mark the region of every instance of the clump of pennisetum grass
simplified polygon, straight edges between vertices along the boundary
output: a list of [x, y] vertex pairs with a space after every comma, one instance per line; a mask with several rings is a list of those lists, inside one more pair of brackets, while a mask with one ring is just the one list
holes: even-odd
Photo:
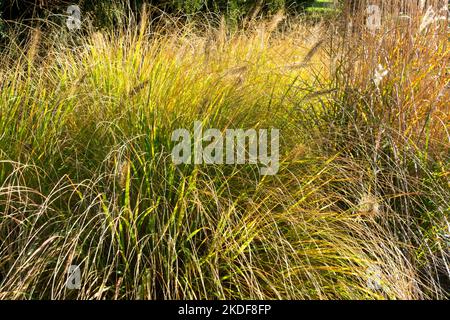
[[[347, 21], [351, 20], [356, 23], [345, 26], [345, 36], [334, 51], [333, 67], [336, 73], [333, 95], [326, 100], [332, 106], [317, 121], [322, 124], [316, 136], [321, 152], [339, 152], [345, 164], [339, 167], [345, 178], [360, 186], [353, 194], [348, 186], [338, 190], [352, 198], [359, 197], [361, 212], [368, 213], [415, 249], [415, 262], [422, 278], [441, 279], [443, 287], [448, 286], [449, 272], [448, 266], [449, 256], [448, 246], [443, 239], [445, 220], [449, 213], [448, 194], [448, 157], [450, 138], [446, 124], [449, 112], [447, 23], [448, 14], [447, 1], [428, 2], [428, 7], [417, 7], [413, 1], [401, 4], [397, 1], [370, 1], [381, 8], [382, 22], [378, 28], [368, 28], [366, 24], [367, 14], [363, 11], [348, 13]], [[359, 168], [360, 173], [353, 173], [353, 168]], [[359, 8], [366, 8], [362, 0]], [[424, 263], [427, 258], [432, 264]]]
[[[449, 194], [445, 164], [439, 155], [443, 147], [442, 115], [445, 107], [438, 98], [445, 82], [437, 71], [446, 56], [440, 33], [417, 33], [412, 44], [398, 32], [370, 35], [372, 42], [322, 38], [321, 26], [307, 27], [299, 23], [290, 24], [290, 31], [276, 31], [283, 18], [280, 12], [271, 22], [247, 24], [245, 31], [230, 31], [224, 22], [198, 33], [190, 24], [177, 28], [149, 25], [145, 17], [139, 25], [112, 32], [84, 30], [84, 35], [62, 34], [54, 46], [45, 43], [45, 35], [36, 32], [30, 43], [18, 45], [33, 48], [24, 53], [10, 46], [4, 59], [15, 55], [14, 63], [1, 65], [0, 124], [0, 298], [105, 299], [222, 299], [226, 298], [263, 299], [420, 299], [445, 297], [445, 276], [449, 266], [446, 237]], [[170, 159], [172, 129], [192, 127], [193, 121], [200, 119], [213, 128], [282, 128], [282, 162], [278, 176], [262, 178], [253, 166], [175, 166]], [[70, 264], [81, 266], [81, 289], [69, 290], [65, 285]], [[372, 82], [374, 70], [380, 65], [390, 73], [379, 71], [377, 86]], [[427, 114], [428, 101], [437, 102]], [[426, 42], [435, 46], [433, 50], [421, 46]], [[425, 70], [419, 63], [432, 63]]]

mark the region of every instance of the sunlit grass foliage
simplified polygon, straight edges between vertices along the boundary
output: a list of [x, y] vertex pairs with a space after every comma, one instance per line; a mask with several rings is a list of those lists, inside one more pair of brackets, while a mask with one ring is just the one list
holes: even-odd
[[[375, 34], [366, 30], [353, 14], [353, 30], [340, 18], [312, 25], [280, 13], [265, 21], [248, 20], [238, 29], [228, 26], [225, 19], [182, 22], [165, 15], [153, 23], [144, 11], [138, 24], [132, 21], [111, 31], [97, 31], [86, 24], [81, 31], [71, 32], [59, 24], [31, 30], [25, 40], [11, 31], [0, 60], [0, 298], [15, 299], [226, 299], [416, 299], [449, 298], [449, 210], [448, 57], [446, 20], [420, 27], [425, 13], [416, 11], [408, 20], [389, 20]], [[173, 129], [184, 128], [190, 130], [197, 119], [210, 128], [279, 128], [281, 132], [281, 168], [276, 176], [261, 176], [256, 165], [174, 165], [171, 159]], [[70, 290], [65, 286], [70, 265], [81, 266], [81, 290]]]

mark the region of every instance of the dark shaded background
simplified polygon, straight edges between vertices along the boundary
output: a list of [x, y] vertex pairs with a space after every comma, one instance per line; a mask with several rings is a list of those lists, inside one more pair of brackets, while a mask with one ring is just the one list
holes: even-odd
[[296, 10], [315, 1], [311, 0], [102, 0], [96, 1], [72, 0], [0, 0], [0, 9], [3, 19], [10, 20], [25, 19], [41, 15], [48, 11], [52, 11], [66, 7], [71, 4], [77, 4], [86, 11], [97, 11], [98, 7], [115, 3], [119, 3], [131, 11], [137, 11], [142, 5], [145, 2], [162, 9], [167, 12], [189, 14], [199, 12], [214, 12], [228, 14], [235, 14], [244, 15], [258, 6], [262, 7], [261, 12], [273, 12], [283, 8], [290, 10]]

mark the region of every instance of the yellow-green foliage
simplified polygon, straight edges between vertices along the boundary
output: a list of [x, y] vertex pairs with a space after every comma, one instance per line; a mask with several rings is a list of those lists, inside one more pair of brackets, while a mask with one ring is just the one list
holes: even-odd
[[[394, 132], [396, 122], [378, 117], [381, 96], [400, 113], [403, 109], [391, 98], [402, 92], [403, 99], [411, 101], [402, 82], [406, 75], [390, 76], [391, 89], [379, 91], [348, 70], [368, 62], [362, 42], [349, 54], [346, 42], [327, 25], [308, 26], [299, 21], [290, 21], [282, 33], [279, 28], [285, 18], [281, 13], [266, 21], [248, 23], [243, 30], [231, 31], [223, 20], [218, 28], [181, 24], [168, 18], [165, 27], [145, 21], [113, 32], [97, 32], [87, 29], [80, 34], [52, 30], [34, 31], [25, 45], [12, 40], [0, 59], [0, 298], [180, 299], [223, 298], [266, 299], [420, 299], [445, 297], [445, 288], [439, 277], [449, 270], [447, 230], [449, 201], [448, 168], [441, 139], [448, 139], [441, 129], [429, 130], [426, 150], [417, 148], [412, 139], [423, 110], [417, 107], [405, 127]], [[207, 128], [281, 128], [281, 167], [277, 176], [260, 176], [255, 165], [174, 165], [170, 158], [172, 130], [191, 127], [194, 120], [201, 120]], [[422, 73], [414, 71], [421, 58], [415, 55], [408, 66], [416, 88], [428, 99], [439, 93], [433, 88], [426, 97], [424, 87], [437, 72], [432, 65]], [[81, 265], [82, 289], [70, 291], [64, 286], [69, 265]], [[438, 65], [448, 50], [427, 51], [425, 59]], [[394, 51], [388, 54], [392, 68], [405, 60]], [[429, 118], [442, 123], [443, 108]], [[432, 83], [439, 86], [449, 78]], [[378, 103], [364, 104], [372, 98]]]

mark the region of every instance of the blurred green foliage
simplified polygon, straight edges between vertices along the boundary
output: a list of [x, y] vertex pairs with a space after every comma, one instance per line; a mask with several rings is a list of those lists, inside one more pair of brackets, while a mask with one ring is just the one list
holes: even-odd
[[53, 11], [56, 8], [66, 6], [70, 4], [76, 4], [87, 10], [98, 12], [100, 8], [106, 8], [123, 7], [133, 11], [138, 11], [141, 6], [145, 3], [158, 7], [165, 11], [173, 13], [191, 14], [201, 12], [212, 12], [229, 15], [244, 15], [257, 7], [261, 7], [261, 12], [266, 12], [271, 13], [285, 8], [294, 10], [314, 2], [314, 0], [101, 0], [97, 1], [75, 0], [2, 0], [0, 3], [0, 13], [3, 12], [10, 18], [19, 18], [37, 12], [47, 10]]
[[272, 14], [283, 9], [289, 14], [315, 3], [315, 0], [100, 0], [96, 1], [82, 0], [0, 0], [0, 36], [6, 32], [6, 25], [3, 20], [16, 21], [28, 25], [38, 24], [45, 19], [49, 18], [57, 23], [61, 23], [66, 10], [69, 5], [78, 5], [81, 9], [83, 16], [90, 15], [95, 26], [101, 28], [112, 28], [125, 22], [125, 16], [131, 13], [138, 16], [144, 3], [168, 13], [187, 17], [203, 13], [218, 15], [224, 15], [231, 24], [235, 24], [243, 18], [256, 12], [260, 15]]

